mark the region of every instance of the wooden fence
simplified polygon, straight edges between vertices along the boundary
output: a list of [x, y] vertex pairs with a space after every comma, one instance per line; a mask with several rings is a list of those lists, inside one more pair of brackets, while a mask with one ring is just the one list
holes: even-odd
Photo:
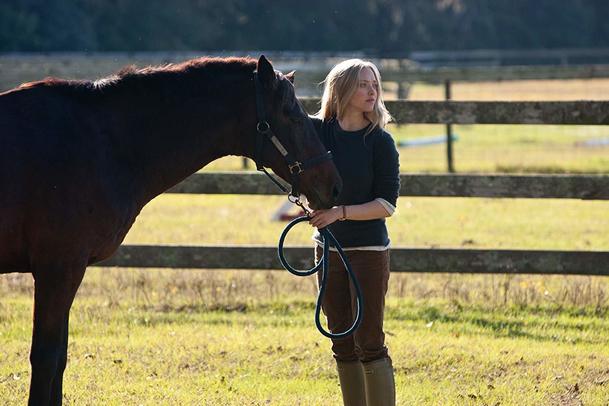
[[547, 80], [552, 79], [557, 80], [605, 78], [609, 77], [609, 65], [584, 65], [580, 66], [513, 66], [487, 67], [439, 67], [431, 69], [410, 69], [399, 66], [393, 69], [389, 67], [383, 67], [383, 82], [410, 83], [420, 82], [431, 83], [442, 83], [446, 80], [468, 82], [523, 80]]
[[566, 48], [562, 49], [484, 49], [464, 50], [441, 50], [413, 51], [407, 57], [427, 67], [442, 66], [484, 66], [544, 64], [561, 65], [601, 63], [606, 63], [609, 59], [609, 48]]
[[[547, 274], [609, 275], [609, 251], [575, 251], [411, 248], [393, 247], [390, 268], [395, 272], [511, 273]], [[474, 197], [499, 198], [555, 198], [593, 200], [609, 200], [609, 176], [601, 175], [461, 175], [445, 174], [435, 175], [401, 174], [401, 196]], [[576, 102], [415, 102], [399, 101], [388, 104], [389, 111], [403, 123], [506, 124], [609, 124], [609, 102], [580, 101]], [[232, 269], [281, 269], [274, 247], [246, 246], [161, 246], [127, 245], [120, 247], [114, 257], [100, 264], [100, 266]], [[261, 174], [244, 172], [195, 174], [167, 192], [170, 193], [246, 194], [278, 194], [276, 187]], [[286, 256], [296, 267], [311, 267], [312, 247], [286, 248]], [[305, 107], [312, 112], [318, 100], [304, 100]]]
[[[273, 59], [275, 68], [286, 71], [295, 69], [297, 73], [298, 93], [304, 95], [313, 95], [320, 94], [316, 84], [323, 80], [328, 72], [336, 61], [354, 57], [371, 57], [381, 70], [384, 82], [394, 82], [403, 87], [416, 82], [442, 83], [447, 80], [456, 81], [495, 81], [520, 80], [609, 78], [609, 64], [565, 65], [552, 66], [548, 65], [534, 66], [439, 66], [431, 68], [417, 65], [402, 56], [393, 58], [355, 53], [334, 54], [326, 53], [281, 53], [273, 52], [265, 54]], [[46, 76], [52, 76], [79, 79], [91, 79], [115, 72], [130, 64], [142, 66], [177, 62], [206, 55], [226, 56], [231, 55], [258, 55], [258, 52], [236, 52], [231, 53], [213, 52], [177, 52], [99, 53], [0, 53], [0, 92], [17, 86], [21, 83], [40, 79]]]

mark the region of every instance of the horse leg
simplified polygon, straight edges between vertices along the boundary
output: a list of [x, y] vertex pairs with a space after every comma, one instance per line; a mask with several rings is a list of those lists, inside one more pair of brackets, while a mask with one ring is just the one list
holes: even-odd
[[30, 389], [29, 405], [62, 405], [61, 383], [67, 355], [68, 315], [72, 303], [85, 271], [86, 265], [82, 265], [64, 268], [56, 267], [45, 267], [33, 272], [35, 281], [34, 326], [30, 359], [32, 370]]
[[62, 405], [62, 389], [63, 375], [67, 362], [67, 353], [69, 330], [69, 309], [66, 313], [63, 331], [63, 334], [58, 363], [55, 375], [51, 387], [50, 405]]

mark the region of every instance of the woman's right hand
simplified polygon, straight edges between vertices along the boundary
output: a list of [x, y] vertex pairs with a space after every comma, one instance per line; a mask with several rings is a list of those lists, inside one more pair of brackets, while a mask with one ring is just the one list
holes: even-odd
[[311, 212], [311, 219], [309, 220], [309, 224], [319, 229], [323, 228], [329, 225], [342, 218], [343, 213], [341, 206], [336, 206], [329, 209], [315, 210]]

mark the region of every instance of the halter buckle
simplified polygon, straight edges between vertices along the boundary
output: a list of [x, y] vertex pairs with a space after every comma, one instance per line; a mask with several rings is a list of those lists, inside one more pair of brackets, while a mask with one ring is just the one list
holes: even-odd
[[256, 128], [258, 132], [263, 134], [268, 132], [270, 129], [270, 124], [265, 120], [258, 122]]
[[[288, 164], [288, 166], [290, 174], [299, 174], [304, 172], [304, 171], [301, 166], [302, 164], [301, 162], [297, 161], [293, 164]], [[295, 172], [294, 168], [297, 168], [297, 172]]]

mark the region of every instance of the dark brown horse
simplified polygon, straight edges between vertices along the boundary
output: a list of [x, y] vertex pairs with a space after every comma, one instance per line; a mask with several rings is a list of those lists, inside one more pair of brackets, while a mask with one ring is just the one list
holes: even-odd
[[[295, 97], [292, 74], [282, 75], [262, 56], [259, 60], [235, 58], [221, 59], [207, 58], [161, 67], [122, 70], [118, 75], [93, 82], [50, 79], [26, 84], [0, 95], [0, 273], [19, 272], [33, 274], [35, 284], [33, 337], [30, 358], [32, 369], [29, 403], [37, 405], [62, 404], [62, 379], [67, 357], [69, 311], [87, 266], [111, 256], [120, 245], [142, 207], [155, 197], [215, 159], [229, 155], [255, 157], [257, 114], [253, 72], [257, 71], [258, 85], [269, 125], [293, 158], [301, 161], [320, 156], [326, 153], [308, 117]], [[326, 160], [300, 174], [300, 189], [314, 208], [331, 207], [339, 192], [341, 182], [333, 162]], [[259, 161], [289, 182], [290, 176], [285, 159], [266, 139]]]

